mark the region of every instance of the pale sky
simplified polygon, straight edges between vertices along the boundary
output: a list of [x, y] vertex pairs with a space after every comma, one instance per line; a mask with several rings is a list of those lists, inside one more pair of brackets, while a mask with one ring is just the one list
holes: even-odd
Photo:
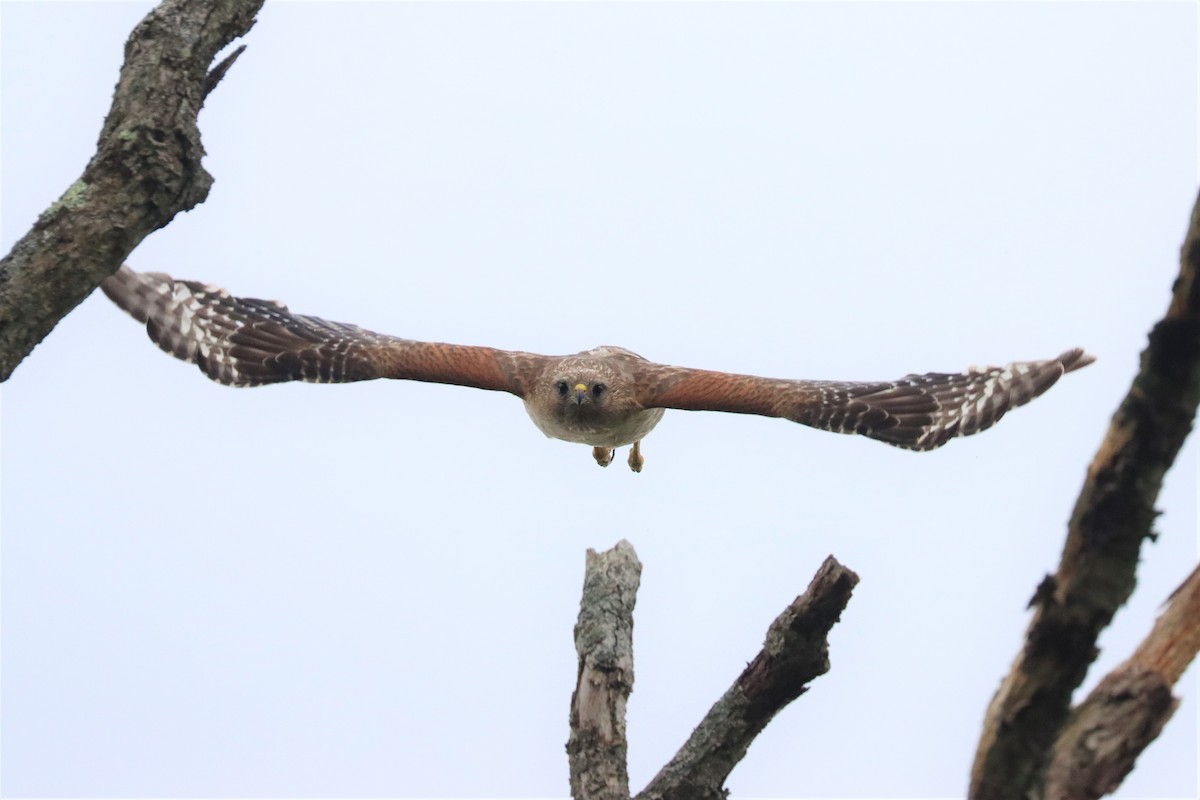
[[[1089, 462], [1133, 374], [1148, 331], [1165, 309], [1197, 183], [1197, 5], [1181, 3], [556, 3], [269, 3], [245, 41], [248, 48], [199, 117], [214, 187], [206, 203], [145, 240], [128, 262], [400, 336], [556, 354], [614, 343], [661, 362], [779, 377], [875, 380], [1053, 355], [1079, 344], [1099, 359], [987, 432], [924, 455], [757, 417], [671, 411], [644, 444], [645, 472], [597, 468], [587, 448], [543, 438], [511, 396], [403, 382], [229, 390], [165, 355], [99, 293], [70, 314], [3, 386], [2, 699], [4, 794], [15, 796], [567, 796], [567, 711], [577, 664], [572, 639], [586, 552], [629, 538], [644, 564], [634, 629], [636, 681], [628, 713], [631, 789], [641, 790], [758, 650], [767, 627], [831, 552], [863, 579], [831, 638], [831, 670], [770, 724], [726, 783], [736, 797], [961, 797], [987, 703], [1020, 647], [1034, 587], [1057, 565], [1068, 517]], [[4, 252], [83, 170], [109, 106], [127, 35], [149, 3], [0, 5]], [[1196, 559], [1196, 442], [1189, 441], [1159, 500], [1158, 541], [1144, 545], [1137, 592], [1106, 634], [1084, 691], [1129, 654]], [[1195, 668], [1177, 686], [1182, 706], [1117, 797], [1196, 797], [1198, 680]]]

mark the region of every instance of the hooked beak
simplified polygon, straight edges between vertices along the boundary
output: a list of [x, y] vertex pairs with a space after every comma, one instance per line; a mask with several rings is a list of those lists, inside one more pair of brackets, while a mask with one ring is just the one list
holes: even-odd
[[582, 405], [587, 397], [587, 386], [581, 383], [574, 386], [575, 392], [573, 400], [576, 405]]

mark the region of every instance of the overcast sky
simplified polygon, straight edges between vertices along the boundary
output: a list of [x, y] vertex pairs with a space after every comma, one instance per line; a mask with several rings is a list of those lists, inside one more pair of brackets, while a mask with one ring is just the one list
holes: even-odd
[[[736, 797], [949, 797], [962, 795], [985, 709], [1020, 646], [1034, 587], [1056, 564], [1083, 473], [1135, 371], [1146, 334], [1165, 309], [1197, 183], [1197, 7], [1195, 3], [268, 4], [199, 120], [215, 184], [206, 202], [142, 243], [128, 262], [405, 337], [562, 354], [613, 343], [666, 363], [783, 377], [869, 380], [1051, 356], [1080, 344], [1099, 359], [984, 434], [924, 455], [768, 419], [672, 411], [644, 443], [645, 472], [597, 468], [587, 448], [543, 438], [511, 396], [405, 382], [225, 389], [164, 354], [98, 292], [62, 322], [3, 387], [3, 791], [9, 795], [566, 796], [568, 703], [577, 670], [572, 638], [586, 551], [630, 539], [644, 564], [634, 632], [636, 682], [628, 713], [631, 785], [642, 788], [759, 649], [766, 629], [831, 552], [863, 579], [831, 639], [831, 671], [774, 720], [727, 782]], [[4, 252], [83, 170], [110, 102], [126, 38], [149, 4], [5, 4], [0, 7]], [[1166, 479], [1156, 542], [1144, 545], [1137, 592], [1105, 636], [1085, 690], [1132, 651], [1167, 596], [1197, 563], [1195, 441]], [[1118, 795], [1124, 798], [1197, 796], [1196, 669], [1177, 686], [1183, 705]]]

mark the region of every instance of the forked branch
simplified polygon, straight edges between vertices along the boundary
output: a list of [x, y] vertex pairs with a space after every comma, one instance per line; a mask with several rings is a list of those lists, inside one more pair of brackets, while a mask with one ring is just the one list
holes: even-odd
[[1090, 467], [1070, 521], [1067, 539], [1056, 575], [1046, 577], [1031, 602], [1035, 609], [1022, 650], [989, 706], [971, 775], [970, 797], [979, 800], [1043, 796], [1043, 784], [1054, 746], [1067, 719], [1072, 692], [1079, 686], [1096, 654], [1097, 637], [1132, 592], [1141, 542], [1149, 537], [1162, 480], [1190, 432], [1200, 395], [1200, 201], [1196, 204], [1182, 251], [1181, 268], [1166, 316], [1153, 328], [1134, 383], [1113, 417], [1110, 427]]
[[[827, 636], [847, 604], [859, 577], [829, 556], [804, 592], [769, 626], [764, 646], [722, 698], [715, 704], [676, 755], [638, 796], [638, 800], [724, 800], [723, 783], [757, 735], [781, 709], [808, 689], [807, 684], [829, 669]], [[579, 660], [578, 679], [571, 706], [571, 733], [567, 746], [573, 800], [629, 800], [626, 754], [625, 705], [633, 684], [632, 613], [642, 568], [631, 545], [624, 540], [602, 555], [588, 550], [584, 592], [575, 637]]]
[[1179, 704], [1170, 691], [1200, 650], [1200, 568], [1196, 568], [1172, 596], [1150, 632], [1128, 660], [1108, 674], [1072, 713], [1055, 747], [1046, 781], [1045, 796], [1065, 800], [1094, 800], [1115, 790], [1131, 771], [1138, 756], [1156, 738]]

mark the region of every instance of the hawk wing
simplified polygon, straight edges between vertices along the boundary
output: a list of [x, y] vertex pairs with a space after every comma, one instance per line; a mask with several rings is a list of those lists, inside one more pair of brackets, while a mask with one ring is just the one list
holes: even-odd
[[638, 397], [643, 406], [692, 410], [710, 410], [778, 417], [828, 431], [862, 435], [910, 450], [931, 450], [944, 444], [951, 438], [970, 435], [991, 427], [1009, 410], [1026, 403], [1048, 390], [1062, 375], [1092, 363], [1093, 357], [1076, 348], [1050, 360], [1011, 363], [1003, 367], [973, 368], [965, 372], [912, 374], [891, 382], [855, 382], [780, 380], [648, 364], [638, 379]]
[[148, 335], [163, 350], [184, 361], [195, 363], [211, 379], [224, 385], [243, 387], [290, 381], [337, 383], [386, 378], [403, 379], [452, 384], [511, 393], [521, 397], [540, 370], [545, 357], [490, 348], [420, 342], [379, 334], [359, 327], [291, 313], [285, 305], [274, 301], [235, 297], [219, 287], [175, 279], [161, 273], [136, 273], [124, 265], [101, 285], [106, 295], [137, 320], [145, 323]]

